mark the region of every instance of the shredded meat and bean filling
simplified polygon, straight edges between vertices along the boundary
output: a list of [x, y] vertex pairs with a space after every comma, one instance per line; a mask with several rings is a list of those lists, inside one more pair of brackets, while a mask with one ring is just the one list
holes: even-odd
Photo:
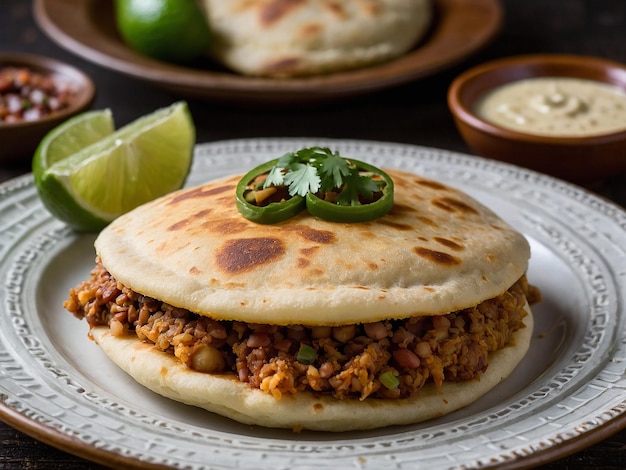
[[[281, 326], [214, 320], [134, 292], [115, 280], [98, 261], [89, 280], [70, 290], [70, 296], [63, 305], [78, 318], [85, 318], [91, 327], [102, 325], [109, 326], [113, 335], [135, 334], [139, 339], [153, 343], [159, 349], [173, 354], [190, 368], [202, 372], [233, 372], [244, 382], [272, 394], [276, 397], [305, 390], [329, 393], [338, 398], [354, 397], [364, 399], [369, 396], [389, 399], [410, 397], [430, 381], [440, 388], [444, 381], [464, 381], [474, 379], [488, 367], [488, 353], [506, 346], [514, 332], [523, 327], [524, 307], [526, 300], [531, 304], [539, 300], [540, 292], [523, 277], [504, 294], [473, 307], [445, 315], [339, 326]], [[391, 382], [379, 378], [391, 375], [396, 378]]]

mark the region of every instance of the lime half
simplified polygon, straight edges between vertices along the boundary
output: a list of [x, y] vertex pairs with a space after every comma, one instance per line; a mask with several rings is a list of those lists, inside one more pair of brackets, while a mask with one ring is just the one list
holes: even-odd
[[39, 194], [45, 206], [53, 215], [79, 231], [97, 231], [122, 214], [138, 206], [183, 186], [191, 165], [195, 140], [195, 127], [185, 102], [178, 102], [166, 108], [159, 109], [115, 131], [108, 111], [85, 113], [55, 128], [41, 141], [33, 160], [33, 173]]

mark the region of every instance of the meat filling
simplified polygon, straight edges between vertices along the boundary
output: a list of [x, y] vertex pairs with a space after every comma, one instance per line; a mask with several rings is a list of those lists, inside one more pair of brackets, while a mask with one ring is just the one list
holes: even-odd
[[189, 367], [200, 372], [232, 372], [243, 382], [272, 394], [276, 397], [305, 390], [332, 394], [338, 399], [353, 397], [363, 399], [370, 397], [390, 399], [410, 397], [427, 383], [432, 382], [439, 388], [444, 381], [463, 381], [475, 379], [488, 368], [488, 354], [508, 345], [514, 332], [524, 327], [525, 305], [539, 300], [539, 291], [522, 278], [503, 294], [473, 307], [439, 316], [421, 317], [339, 326], [319, 326], [251, 324], [235, 321], [218, 321], [134, 292], [117, 281], [98, 261], [90, 279], [71, 290], [63, 306], [80, 319], [85, 318], [90, 326], [109, 326], [112, 334], [118, 336], [134, 334], [141, 340], [153, 343], [158, 349], [173, 354]]

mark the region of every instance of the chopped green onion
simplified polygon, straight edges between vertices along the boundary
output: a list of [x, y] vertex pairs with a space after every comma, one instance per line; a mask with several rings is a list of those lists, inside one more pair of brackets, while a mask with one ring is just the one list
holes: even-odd
[[297, 354], [297, 360], [304, 364], [313, 364], [316, 358], [316, 353], [314, 349], [310, 346], [305, 344], [301, 344], [300, 348]]
[[398, 378], [394, 375], [392, 371], [386, 371], [379, 376], [379, 381], [388, 389], [394, 389], [398, 387], [400, 383]]

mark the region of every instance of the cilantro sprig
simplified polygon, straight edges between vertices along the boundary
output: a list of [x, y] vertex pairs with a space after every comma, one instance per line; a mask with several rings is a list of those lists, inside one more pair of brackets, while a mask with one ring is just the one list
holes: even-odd
[[297, 196], [305, 197], [308, 193], [315, 194], [321, 192], [338, 191], [336, 204], [353, 206], [360, 205], [362, 199], [369, 201], [373, 198], [374, 194], [380, 192], [384, 182], [380, 180], [374, 180], [370, 174], [361, 174], [360, 170], [337, 152], [332, 151], [326, 147], [312, 147], [293, 152], [289, 152], [280, 157], [269, 173], [262, 187], [267, 188], [271, 186], [286, 186], [290, 196]]

